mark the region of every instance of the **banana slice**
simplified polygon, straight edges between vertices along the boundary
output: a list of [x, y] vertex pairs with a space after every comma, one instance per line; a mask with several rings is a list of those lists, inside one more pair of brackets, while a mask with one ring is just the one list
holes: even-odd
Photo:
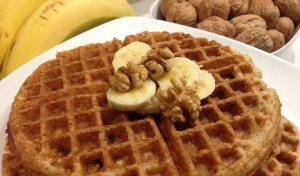
[[208, 97], [208, 96], [212, 94], [215, 88], [215, 80], [211, 73], [210, 73], [205, 70], [201, 70], [201, 80], [196, 83], [196, 87], [197, 93], [201, 100]]
[[201, 99], [203, 99], [210, 95], [213, 91], [215, 87], [215, 81], [211, 74], [205, 70], [201, 70], [198, 64], [195, 62], [187, 58], [183, 57], [176, 57], [168, 60], [168, 61], [172, 67], [171, 71], [167, 72], [164, 73], [161, 78], [158, 79], [157, 82], [161, 89], [166, 90], [173, 85], [170, 81], [172, 77], [182, 77], [186, 79], [187, 81], [187, 85], [195, 86], [195, 87], [200, 98]]
[[161, 113], [160, 103], [156, 96], [153, 96], [150, 101], [148, 101], [145, 105], [140, 108], [136, 110], [136, 112], [143, 115], [150, 114], [157, 114]]
[[114, 90], [110, 88], [107, 92], [107, 98], [109, 106], [121, 111], [134, 111], [140, 108], [150, 101], [153, 96], [155, 95], [156, 91], [156, 84], [151, 79], [147, 79], [144, 83], [142, 87], [138, 88], [133, 88], [131, 89], [127, 92], [119, 92]]
[[151, 48], [148, 44], [140, 42], [133, 42], [129, 44], [118, 50], [115, 54], [114, 58], [112, 62], [112, 66], [113, 66], [115, 71], [119, 70], [117, 69], [123, 66], [127, 66], [128, 61], [132, 61], [136, 64], [140, 63], [143, 56], [145, 56], [148, 51], [152, 49]]

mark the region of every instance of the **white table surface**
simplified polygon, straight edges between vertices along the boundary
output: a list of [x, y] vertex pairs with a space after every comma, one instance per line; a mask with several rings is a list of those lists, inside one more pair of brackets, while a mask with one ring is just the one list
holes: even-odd
[[[290, 48], [286, 50], [287, 51], [281, 54], [282, 55], [277, 55], [277, 56], [294, 64], [299, 68], [300, 68], [300, 36], [299, 34], [297, 38], [296, 38], [294, 43], [292, 44]], [[150, 8], [152, 4], [156, 0], [128, 0], [128, 1], [132, 6], [137, 16], [142, 16], [146, 18], [150, 18], [149, 14]], [[300, 76], [299, 74], [298, 76]]]

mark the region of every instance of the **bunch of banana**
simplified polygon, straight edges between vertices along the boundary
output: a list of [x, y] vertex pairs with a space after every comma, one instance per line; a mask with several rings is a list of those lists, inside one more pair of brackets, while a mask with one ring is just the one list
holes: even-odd
[[1, 67], [7, 51], [17, 31], [22, 24], [34, 10], [44, 2], [47, 0], [0, 0], [0, 54], [0, 70], [1, 72]]
[[[151, 79], [148, 78], [144, 83], [142, 87], [137, 88], [133, 88], [126, 92], [119, 92], [110, 88], [107, 92], [107, 99], [110, 106], [118, 110], [125, 111], [135, 111], [141, 114], [155, 114], [161, 112], [160, 103], [155, 95], [158, 87], [165, 90], [173, 86], [170, 79], [176, 77], [180, 78], [184, 77], [187, 81], [187, 84], [193, 86], [197, 92], [199, 97], [199, 101], [209, 96], [214, 91], [215, 87], [215, 81], [211, 73], [210, 73], [205, 70], [201, 70], [197, 63], [187, 58], [183, 57], [175, 57], [167, 60], [170, 64], [172, 68], [169, 72], [165, 72], [161, 77], [156, 80], [156, 83]], [[150, 49], [150, 46], [144, 43], [140, 42], [134, 42], [117, 51], [112, 62], [112, 66], [116, 72], [121, 66], [126, 66], [129, 61], [132, 61], [137, 64], [141, 62], [143, 56], [145, 56]]]
[[[26, 5], [22, 5], [22, 7], [14, 9], [10, 15], [14, 15], [17, 11], [21, 11], [25, 8], [31, 8], [32, 13], [27, 13], [28, 19], [24, 18], [26, 15], [24, 14], [23, 18], [24, 23], [21, 26], [22, 21], [19, 22], [19, 29], [16, 31], [17, 26], [12, 27], [7, 21], [6, 24], [1, 24], [3, 16], [0, 16], [0, 32], [3, 31], [10, 31], [10, 37], [15, 36], [8, 41], [1, 41], [3, 40], [1, 36], [5, 36], [6, 32], [4, 34], [0, 33], [0, 44], [1, 48], [0, 57], [0, 65], [3, 58], [3, 53], [6, 53], [2, 66], [2, 71], [1, 76], [4, 77], [28, 61], [45, 51], [51, 48], [69, 38], [98, 25], [113, 19], [125, 16], [130, 16], [134, 15], [134, 12], [127, 0], [22, 0], [25, 2], [17, 0], [0, 0], [0, 4], [5, 4], [6, 2], [17, 1], [15, 4], [21, 4], [28, 1]], [[1, 5], [1, 9], [6, 7]], [[32, 3], [36, 4], [34, 8]], [[2, 47], [4, 44], [6, 48]]]

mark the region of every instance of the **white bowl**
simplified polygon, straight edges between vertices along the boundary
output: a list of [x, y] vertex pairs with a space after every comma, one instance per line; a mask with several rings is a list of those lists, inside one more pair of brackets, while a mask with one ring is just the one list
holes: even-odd
[[[300, 25], [299, 21], [296, 25], [295, 31], [292, 37], [284, 46], [277, 50], [271, 53], [272, 54], [273, 54], [280, 57], [284, 55], [284, 54], [288, 49], [294, 42], [298, 35], [299, 35], [300, 31]], [[159, 9], [160, 1], [162, 0], [155, 0], [150, 9], [150, 18], [154, 19], [165, 20], [162, 16]]]

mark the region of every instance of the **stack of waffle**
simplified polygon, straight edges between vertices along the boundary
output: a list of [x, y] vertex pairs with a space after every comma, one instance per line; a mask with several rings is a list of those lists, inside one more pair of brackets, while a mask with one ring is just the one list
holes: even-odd
[[[58, 175], [149, 175], [163, 175], [167, 176], [180, 175], [300, 175], [300, 134], [296, 127], [280, 114], [280, 102], [276, 93], [273, 89], [267, 87], [261, 79], [262, 74], [253, 64], [250, 58], [234, 51], [229, 47], [223, 46], [215, 41], [210, 41], [204, 38], [195, 38], [187, 34], [179, 33], [155, 32], [144, 32], [139, 34], [128, 36], [122, 41], [116, 39], [102, 44], [93, 44], [58, 53], [56, 59], [47, 62], [38, 67], [24, 83], [16, 96], [12, 107], [7, 130], [6, 151], [2, 158], [3, 162], [2, 176], [31, 175], [35, 176]], [[213, 74], [216, 81], [216, 87], [212, 95], [201, 102], [202, 109], [197, 119], [189, 119], [184, 123], [174, 123], [169, 119], [159, 115], [140, 115], [133, 112], [123, 112], [115, 110], [108, 106], [106, 95], [108, 88], [108, 79], [113, 74], [112, 61], [115, 51], [134, 41], [140, 41], [148, 44], [154, 49], [167, 47], [177, 56], [184, 56], [195, 61], [206, 70]]]

